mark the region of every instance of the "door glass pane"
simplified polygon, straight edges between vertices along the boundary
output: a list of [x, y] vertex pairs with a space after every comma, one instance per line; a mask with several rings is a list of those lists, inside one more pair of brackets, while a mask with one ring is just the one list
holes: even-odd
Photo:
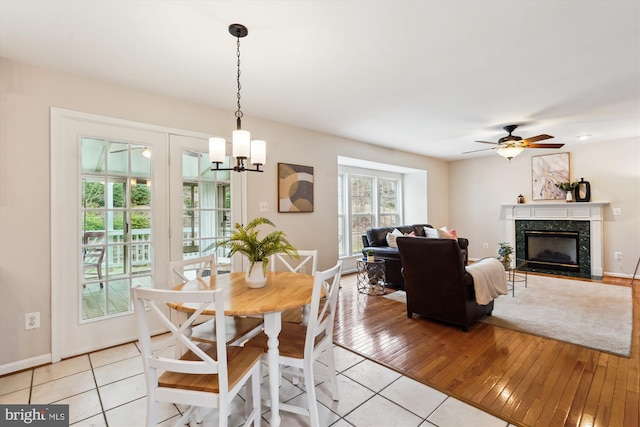
[[129, 143], [112, 142], [108, 142], [109, 150], [107, 162], [107, 169], [110, 174], [127, 174], [129, 169]]
[[82, 156], [82, 194], [80, 207], [82, 216], [82, 266], [81, 270], [82, 296], [81, 321], [102, 319], [114, 314], [125, 313], [131, 311], [130, 288], [132, 282], [148, 288], [152, 286], [152, 253], [153, 237], [151, 231], [152, 218], [151, 165], [149, 145], [109, 141], [96, 138], [83, 138], [81, 142]]
[[127, 312], [130, 310], [130, 281], [127, 277], [126, 279], [114, 280], [109, 281], [109, 286], [108, 290], [109, 296], [107, 310], [107, 314], [115, 314]]
[[127, 207], [126, 202], [126, 183], [119, 179], [113, 182], [112, 181], [108, 190], [110, 190], [108, 193], [108, 202], [110, 205], [110, 207], [118, 208], [122, 208]]
[[108, 251], [107, 251], [109, 263], [109, 269], [107, 274], [109, 278], [114, 278], [123, 276], [127, 271], [127, 247], [124, 245], [113, 245], [108, 247]]
[[231, 267], [228, 252], [225, 248], [216, 248], [217, 242], [230, 235], [231, 229], [231, 206], [230, 175], [229, 171], [220, 171], [212, 172], [207, 153], [200, 153], [184, 149], [182, 158], [183, 172], [182, 196], [183, 200], [182, 230], [183, 244], [183, 259], [187, 259], [206, 255], [215, 252], [218, 258], [218, 273], [229, 272]]
[[150, 177], [151, 173], [151, 149], [149, 146], [132, 144], [131, 159], [131, 174], [134, 176], [146, 177]]
[[198, 153], [185, 150], [182, 157], [183, 163], [182, 162], [183, 167], [182, 171], [184, 179], [194, 179], [199, 177], [199, 160], [200, 156]]
[[105, 141], [101, 139], [87, 138], [83, 138], [81, 142], [82, 158], [82, 172], [101, 172], [105, 170]]

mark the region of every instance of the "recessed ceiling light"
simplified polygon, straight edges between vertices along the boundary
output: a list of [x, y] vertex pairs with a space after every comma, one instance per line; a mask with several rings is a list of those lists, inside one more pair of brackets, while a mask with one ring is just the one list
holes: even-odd
[[590, 138], [592, 136], [589, 134], [582, 134], [584, 135], [580, 135], [576, 137], [577, 139], [581, 140], [585, 140]]

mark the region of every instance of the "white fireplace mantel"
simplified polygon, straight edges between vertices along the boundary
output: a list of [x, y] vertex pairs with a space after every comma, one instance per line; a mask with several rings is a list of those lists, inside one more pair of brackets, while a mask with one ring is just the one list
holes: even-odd
[[501, 204], [501, 218], [505, 219], [507, 241], [515, 244], [515, 220], [545, 220], [590, 221], [590, 236], [591, 276], [596, 277], [602, 277], [603, 273], [603, 214], [604, 208], [609, 202], [557, 202], [553, 203]]

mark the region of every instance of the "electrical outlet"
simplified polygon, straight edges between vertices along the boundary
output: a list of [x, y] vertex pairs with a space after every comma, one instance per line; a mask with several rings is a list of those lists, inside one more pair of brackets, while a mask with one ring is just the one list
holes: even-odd
[[614, 252], [614, 254], [615, 260], [620, 261], [621, 261], [623, 256], [622, 257], [622, 252]]
[[260, 204], [259, 208], [260, 212], [267, 212], [268, 210], [268, 203], [266, 202], [260, 202]]
[[484, 249], [488, 249], [489, 245], [488, 247], [488, 243], [483, 243], [483, 247]]
[[40, 327], [40, 312], [34, 312], [32, 313], [26, 313], [25, 316], [25, 330], [35, 329]]
[[613, 215], [616, 216], [620, 216], [621, 214], [621, 208], [613, 208]]

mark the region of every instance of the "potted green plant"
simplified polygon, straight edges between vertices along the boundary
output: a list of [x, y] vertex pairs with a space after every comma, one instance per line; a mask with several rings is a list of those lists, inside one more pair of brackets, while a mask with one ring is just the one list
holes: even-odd
[[367, 251], [366, 249], [367, 258], [367, 262], [373, 262], [375, 259], [374, 254], [374, 250], [372, 249], [368, 249]]
[[566, 201], [568, 202], [572, 202], [573, 200], [573, 195], [574, 189], [580, 184], [576, 181], [573, 182], [561, 182], [555, 183], [555, 186], [560, 189], [566, 192]]
[[498, 254], [500, 257], [500, 261], [503, 265], [506, 271], [510, 267], [511, 261], [510, 255], [513, 253], [513, 248], [509, 242], [500, 242], [499, 245]]
[[[265, 224], [275, 227], [274, 223], [268, 219], [263, 217], [257, 217], [244, 226], [236, 222], [234, 230], [229, 238], [218, 243], [216, 247], [225, 246], [230, 248], [229, 256], [233, 256], [236, 253], [240, 253], [246, 256], [249, 262], [249, 268], [246, 274], [246, 279], [250, 288], [256, 288], [263, 287], [266, 283], [266, 275], [269, 258], [273, 255], [279, 253], [284, 253], [293, 257], [298, 258], [297, 250], [287, 240], [284, 232], [277, 230], [268, 234], [260, 240], [258, 226]], [[261, 264], [261, 268], [254, 268], [257, 264]]]

